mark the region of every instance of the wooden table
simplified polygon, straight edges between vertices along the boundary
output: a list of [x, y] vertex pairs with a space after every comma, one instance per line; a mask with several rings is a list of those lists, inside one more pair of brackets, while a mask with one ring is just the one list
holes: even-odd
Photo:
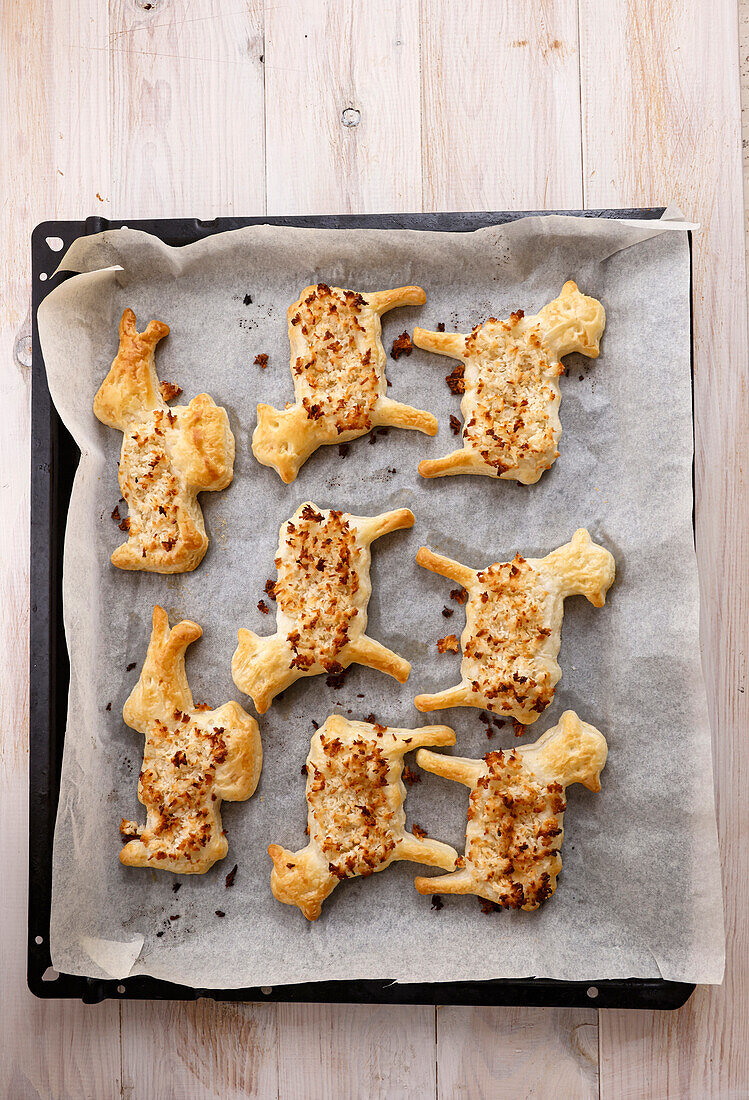
[[[749, 923], [745, 899], [749, 860], [749, 815], [743, 782], [749, 779], [749, 693], [745, 693], [749, 627], [747, 312], [742, 196], [739, 44], [734, 0], [201, 0], [2, 0], [3, 235], [0, 242], [3, 346], [0, 448], [0, 651], [4, 668], [0, 749], [3, 921], [0, 943], [0, 1094], [3, 1098], [344, 1097], [740, 1098], [749, 1095]], [[728, 971], [722, 988], [700, 988], [679, 1014], [569, 1010], [108, 1003], [96, 1006], [36, 1001], [25, 989], [27, 783], [29, 371], [23, 335], [29, 300], [29, 233], [38, 220], [102, 214], [116, 217], [479, 209], [538, 209], [654, 205], [670, 200], [704, 227], [695, 238], [695, 376], [697, 423], [697, 539], [701, 570], [703, 655], [712, 716], [728, 933]], [[742, 0], [742, 66], [749, 71], [749, 2]]]

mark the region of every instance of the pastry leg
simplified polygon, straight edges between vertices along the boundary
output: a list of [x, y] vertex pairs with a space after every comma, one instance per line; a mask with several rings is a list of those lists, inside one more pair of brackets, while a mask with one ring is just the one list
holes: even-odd
[[372, 421], [373, 426], [384, 426], [418, 430], [430, 436], [434, 436], [438, 429], [438, 422], [436, 417], [432, 414], [386, 398], [380, 398], [375, 409]]
[[477, 782], [484, 768], [483, 762], [458, 757], [454, 757], [432, 752], [427, 749], [420, 749], [417, 754], [416, 761], [419, 767], [426, 771], [471, 787]]
[[415, 697], [414, 704], [419, 711], [426, 712], [447, 708], [453, 706], [466, 706], [467, 687], [463, 682], [456, 686], [435, 694], [422, 694]]
[[435, 332], [416, 327], [413, 332], [412, 343], [421, 349], [457, 359], [463, 359], [465, 350], [465, 338], [462, 334]]
[[415, 286], [406, 286], [383, 291], [367, 293], [365, 296], [370, 307], [373, 311], [381, 315], [395, 307], [410, 305], [423, 305], [426, 301], [426, 294], [423, 288]]
[[458, 858], [457, 853], [450, 845], [428, 838], [419, 839], [406, 832], [397, 845], [397, 858], [450, 870], [454, 869]]
[[345, 658], [346, 664], [357, 663], [381, 671], [393, 677], [403, 684], [407, 679], [411, 669], [410, 663], [375, 640], [364, 635], [355, 641], [348, 644], [342, 652], [341, 656]]
[[467, 451], [461, 448], [441, 458], [432, 460], [425, 459], [419, 462], [418, 471], [422, 477], [429, 478], [476, 472], [475, 458]]
[[415, 889], [421, 894], [465, 894], [474, 892], [472, 877], [466, 870], [462, 869], [450, 874], [431, 878], [420, 876], [414, 880]]
[[371, 517], [352, 517], [357, 533], [362, 540], [368, 543], [396, 530], [411, 528], [415, 522], [414, 514], [410, 509], [402, 508]]

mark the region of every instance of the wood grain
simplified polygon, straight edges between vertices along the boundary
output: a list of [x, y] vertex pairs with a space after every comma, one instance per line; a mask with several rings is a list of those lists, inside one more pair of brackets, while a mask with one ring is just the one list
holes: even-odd
[[[94, 1100], [120, 1096], [119, 1006], [87, 1006], [36, 1000], [26, 988], [28, 784], [28, 554], [30, 370], [13, 356], [15, 336], [24, 326], [30, 295], [28, 260], [30, 231], [37, 222], [56, 215], [69, 217], [99, 205], [95, 192], [105, 194], [107, 178], [101, 171], [108, 161], [106, 114], [106, 17], [95, 0], [77, 0], [54, 10], [40, 0], [21, 5], [5, 4], [0, 8], [2, 55], [0, 78], [0, 126], [4, 154], [0, 159], [0, 186], [4, 204], [3, 234], [0, 246], [0, 370], [3, 416], [0, 446], [0, 650], [4, 664], [0, 697], [0, 828], [3, 838], [3, 933], [0, 937], [0, 1096], [14, 1099], [79, 1097]], [[56, 263], [50, 252], [50, 272]]]
[[263, 77], [263, 21], [261, 0], [228, 4], [213, 0], [196, 5], [187, 0], [112, 0], [110, 46], [111, 82], [113, 207], [118, 217], [194, 217], [209, 219], [219, 215], [251, 215], [265, 212]]
[[442, 0], [423, 0], [421, 23], [422, 47], [424, 209], [578, 209], [582, 205], [577, 0], [504, 0], [472, 0], [471, 5]]
[[264, 1100], [278, 1095], [279, 1047], [275, 1005], [241, 1005], [202, 1000], [192, 1003], [123, 1003], [122, 1039], [123, 1095], [134, 1100], [172, 1100], [177, 1097], [189, 1100], [244, 1100], [249, 1097]]
[[590, 206], [654, 204], [672, 199], [704, 227], [694, 238], [694, 278], [697, 545], [702, 597], [701, 641], [714, 736], [714, 756], [728, 936], [728, 962], [724, 986], [701, 989], [678, 1015], [601, 1012], [601, 1097], [679, 1097], [724, 1098], [745, 1096], [749, 1087], [749, 1046], [745, 1038], [749, 1009], [749, 923], [744, 888], [749, 870], [749, 821], [744, 806], [749, 760], [745, 731], [749, 722], [749, 695], [745, 692], [746, 656], [749, 646], [749, 588], [745, 582], [749, 553], [749, 494], [745, 474], [749, 418], [747, 391], [747, 313], [741, 172], [736, 8], [733, 3], [691, 4], [630, 0], [627, 5], [580, 0], [585, 198]]
[[440, 1007], [437, 1017], [438, 1100], [515, 1100], [519, 1097], [546, 1100], [550, 1097], [563, 1097], [567, 1100], [594, 1100], [598, 1095], [598, 1033], [596, 1012], [560, 1009], [532, 1010], [523, 1008], [501, 1009]]
[[[429, 209], [507, 209], [580, 208], [582, 200], [580, 145], [581, 130], [577, 46], [577, 6], [574, 0], [529, 4], [515, 0], [501, 5], [474, 0], [470, 10], [445, 0], [423, 0], [421, 24], [422, 48], [424, 208]], [[593, 1009], [559, 1013], [529, 1008], [467, 1010], [442, 1008], [438, 1015], [438, 1077], [440, 1097], [591, 1096], [597, 1092], [597, 1014]]]
[[407, 1006], [307, 1005], [279, 1004], [279, 1032], [280, 1050], [292, 1053], [279, 1059], [279, 1096], [286, 1100], [338, 1100], [344, 1096], [347, 1100], [415, 1100], [435, 1096], [435, 1042], [434, 1009]]
[[335, 213], [419, 210], [421, 205], [420, 117], [418, 0], [333, 0], [329, 3], [309, 3], [304, 0], [292, 0], [266, 9], [266, 121], [268, 213]]

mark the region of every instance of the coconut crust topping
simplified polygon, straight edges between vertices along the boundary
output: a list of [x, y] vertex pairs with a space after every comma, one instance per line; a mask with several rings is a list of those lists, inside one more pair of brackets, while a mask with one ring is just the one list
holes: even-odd
[[549, 705], [554, 693], [551, 672], [537, 657], [551, 635], [553, 597], [540, 570], [535, 570], [517, 553], [512, 562], [495, 563], [476, 575], [481, 592], [473, 610], [473, 633], [465, 643], [462, 669], [474, 692], [493, 705], [497, 700], [503, 713], [514, 713], [513, 708], [540, 713]]
[[311, 818], [310, 835], [316, 837], [332, 873], [340, 878], [371, 874], [388, 860], [398, 841], [400, 832], [396, 809], [392, 806], [387, 791], [390, 763], [377, 741], [358, 738], [345, 745], [339, 737], [320, 735], [320, 749], [325, 767], [318, 768], [314, 763], [307, 764], [311, 777], [308, 787], [308, 800]]
[[307, 296], [300, 299], [289, 323], [303, 338], [304, 351], [292, 364], [292, 373], [298, 381], [301, 402], [310, 421], [325, 417], [330, 428], [335, 430], [336, 438], [345, 432], [370, 429], [377, 397], [383, 392], [384, 380], [380, 373], [377, 351], [361, 318], [367, 307], [367, 300], [359, 293], [319, 284], [311, 289]]
[[542, 784], [524, 768], [517, 752], [499, 752], [488, 753], [485, 758], [486, 772], [478, 781], [469, 798], [466, 862], [484, 888], [484, 896], [503, 907], [534, 909], [552, 895], [561, 864], [560, 851], [562, 835], [562, 815], [567, 805], [560, 783]]
[[337, 657], [348, 641], [352, 622], [360, 613], [360, 568], [364, 560], [365, 548], [357, 544], [356, 534], [343, 512], [331, 510], [324, 514], [309, 505], [302, 509], [299, 518], [286, 523], [282, 538], [293, 552], [283, 554], [276, 559], [278, 575], [274, 590], [279, 611], [294, 624], [286, 637], [294, 652], [293, 664], [302, 669], [307, 669], [318, 663], [328, 671], [336, 671]]

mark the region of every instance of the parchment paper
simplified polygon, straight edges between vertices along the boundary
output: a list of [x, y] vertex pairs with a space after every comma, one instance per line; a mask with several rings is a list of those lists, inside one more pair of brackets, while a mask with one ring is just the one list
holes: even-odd
[[[38, 314], [52, 397], [83, 452], [68, 516], [64, 574], [65, 625], [71, 661], [69, 708], [54, 856], [51, 959], [60, 972], [117, 977], [140, 973], [204, 988], [381, 977], [406, 982], [533, 976], [580, 980], [640, 976], [709, 983], [723, 978], [724, 939], [709, 730], [698, 640], [698, 589], [692, 530], [692, 453], [688, 244], [684, 231], [555, 216], [529, 219], [468, 234], [249, 228], [176, 250], [143, 233], [122, 230], [76, 241], [61, 266], [82, 273], [51, 292]], [[569, 706], [602, 730], [611, 748], [600, 795], [570, 787], [559, 890], [540, 911], [484, 914], [474, 897], [446, 897], [440, 911], [412, 888], [419, 865], [400, 863], [375, 876], [342, 883], [313, 925], [270, 894], [268, 842], [296, 849], [305, 845], [304, 763], [313, 726], [334, 711], [405, 727], [443, 720], [457, 729], [457, 754], [476, 757], [516, 742], [510, 724], [489, 742], [475, 708], [419, 715], [412, 697], [457, 683], [460, 656], [437, 653], [436, 639], [463, 626], [463, 610], [449, 600], [450, 583], [416, 566], [413, 555], [422, 543], [477, 568], [520, 553], [540, 556], [566, 541], [580, 525], [615, 554], [618, 575], [603, 610], [578, 597], [567, 600], [560, 658], [563, 674], [554, 703], [529, 730], [522, 743], [536, 740]], [[229, 857], [201, 877], [122, 868], [118, 861], [120, 818], [145, 820], [135, 794], [144, 741], [122, 722], [121, 710], [145, 656], [154, 602], [202, 624], [205, 636], [188, 653], [188, 675], [196, 699], [216, 706], [233, 697], [252, 707], [231, 682], [230, 665], [239, 626], [272, 633], [273, 619], [256, 609], [273, 566], [279, 526], [304, 499], [366, 515], [406, 505], [416, 513], [416, 528], [385, 537], [374, 546], [369, 633], [413, 662], [406, 685], [354, 665], [341, 689], [328, 688], [323, 677], [298, 681], [260, 721], [265, 768], [253, 799], [223, 806]], [[571, 357], [563, 380], [561, 457], [534, 487], [470, 475], [426, 481], [417, 476], [417, 461], [453, 449], [448, 416], [460, 410], [444, 381], [450, 361], [421, 351], [388, 363], [392, 397], [437, 413], [441, 429], [434, 440], [409, 430], [357, 440], [343, 459], [335, 446], [319, 449], [290, 487], [254, 460], [249, 447], [259, 399], [280, 406], [293, 398], [284, 310], [305, 285], [319, 281], [367, 291], [416, 282], [428, 291], [424, 308], [395, 310], [384, 318], [384, 344], [415, 324], [465, 331], [488, 316], [535, 311], [555, 296], [568, 276], [605, 304], [608, 322], [597, 362]], [[159, 377], [184, 387], [183, 403], [203, 389], [228, 410], [237, 445], [234, 484], [226, 491], [201, 496], [212, 545], [198, 570], [175, 578], [118, 571], [108, 558], [123, 536], [109, 516], [119, 496], [115, 470], [122, 436], [94, 419], [91, 401], [117, 350], [117, 323], [124, 306], [135, 309], [141, 330], [153, 316], [169, 323], [172, 333], [156, 351]], [[407, 797], [408, 819], [462, 851], [467, 803], [462, 786], [425, 774]], [[269, 354], [267, 370], [252, 364], [257, 353]], [[238, 864], [233, 888], [224, 878]]]

